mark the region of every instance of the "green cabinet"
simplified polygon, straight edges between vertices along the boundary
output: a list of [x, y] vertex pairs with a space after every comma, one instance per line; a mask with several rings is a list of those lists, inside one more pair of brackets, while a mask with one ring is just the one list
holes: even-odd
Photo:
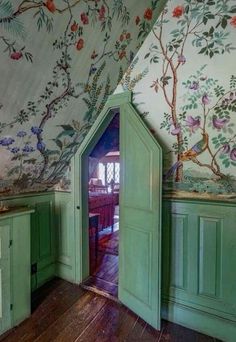
[[33, 291], [45, 283], [50, 279], [55, 276], [56, 252], [55, 245], [55, 219], [54, 214], [55, 195], [52, 191], [47, 193], [43, 193], [20, 195], [13, 197], [12, 196], [0, 199], [4, 201], [4, 203], [10, 207], [15, 206], [28, 206], [34, 210], [34, 212], [31, 216], [31, 289]]
[[236, 204], [231, 204], [212, 202], [171, 200], [164, 201], [163, 220], [163, 248], [162, 267], [163, 271], [162, 282], [163, 316], [168, 319], [226, 341], [235, 341], [236, 331], [236, 275], [235, 271], [236, 259]]
[[16, 209], [0, 215], [0, 333], [1, 333], [18, 324], [30, 315], [30, 299], [31, 295], [30, 276], [30, 214], [34, 211], [27, 209]]
[[36, 203], [33, 207], [35, 211], [32, 215], [31, 228], [31, 268], [32, 280], [31, 278], [32, 291], [39, 287], [55, 275], [55, 237], [53, 217], [54, 210], [53, 209], [53, 203], [50, 201], [44, 201], [46, 202]]

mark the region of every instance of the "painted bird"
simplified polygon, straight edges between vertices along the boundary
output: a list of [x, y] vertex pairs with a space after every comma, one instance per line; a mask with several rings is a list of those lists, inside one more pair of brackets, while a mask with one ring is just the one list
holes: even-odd
[[205, 132], [201, 134], [203, 136], [201, 140], [199, 141], [193, 146], [188, 150], [184, 152], [180, 155], [180, 159], [170, 168], [164, 176], [164, 178], [165, 180], [169, 178], [170, 176], [174, 174], [178, 167], [182, 165], [184, 161], [189, 161], [194, 159], [199, 155], [201, 154], [207, 149], [209, 140], [209, 135]]

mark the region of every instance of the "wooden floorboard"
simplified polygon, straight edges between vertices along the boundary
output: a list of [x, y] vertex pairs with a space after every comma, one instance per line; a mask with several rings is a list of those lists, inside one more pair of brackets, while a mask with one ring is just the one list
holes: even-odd
[[84, 287], [86, 289], [93, 291], [98, 294], [102, 292], [105, 294], [103, 295], [107, 294], [114, 298], [118, 299], [118, 285], [104, 280], [97, 277], [91, 276], [83, 282], [82, 287]]
[[198, 333], [189, 329], [183, 327], [169, 322], [162, 321], [162, 331], [157, 331], [143, 321], [143, 320], [121, 304], [86, 290], [82, 289], [78, 286], [59, 279], [54, 279], [35, 293], [32, 300], [33, 306], [33, 311], [31, 317], [9, 332], [1, 337], [1, 341], [6, 342], [47, 342], [51, 341], [62, 342], [134, 342], [138, 341], [157, 342], [169, 341], [174, 342], [212, 342], [216, 341], [215, 339]]

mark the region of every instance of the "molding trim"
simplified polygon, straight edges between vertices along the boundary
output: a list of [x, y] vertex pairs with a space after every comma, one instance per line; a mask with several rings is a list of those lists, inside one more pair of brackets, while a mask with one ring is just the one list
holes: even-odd
[[235, 342], [236, 330], [236, 323], [218, 316], [207, 313], [204, 311], [196, 309], [169, 301], [162, 300], [162, 317], [164, 319], [183, 326], [188, 328], [211, 336], [227, 342]]

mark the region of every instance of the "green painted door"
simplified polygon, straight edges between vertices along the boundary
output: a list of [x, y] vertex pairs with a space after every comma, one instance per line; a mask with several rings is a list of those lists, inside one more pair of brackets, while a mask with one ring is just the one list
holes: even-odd
[[161, 191], [162, 161], [161, 148], [153, 137], [131, 105], [127, 104], [121, 106], [120, 125], [121, 181], [120, 204], [120, 235], [119, 266], [119, 299], [123, 303], [147, 322], [155, 328], [160, 329], [160, 311], [161, 239]]
[[11, 327], [10, 302], [10, 244], [10, 224], [9, 220], [2, 220], [0, 223], [0, 334], [2, 333]]

